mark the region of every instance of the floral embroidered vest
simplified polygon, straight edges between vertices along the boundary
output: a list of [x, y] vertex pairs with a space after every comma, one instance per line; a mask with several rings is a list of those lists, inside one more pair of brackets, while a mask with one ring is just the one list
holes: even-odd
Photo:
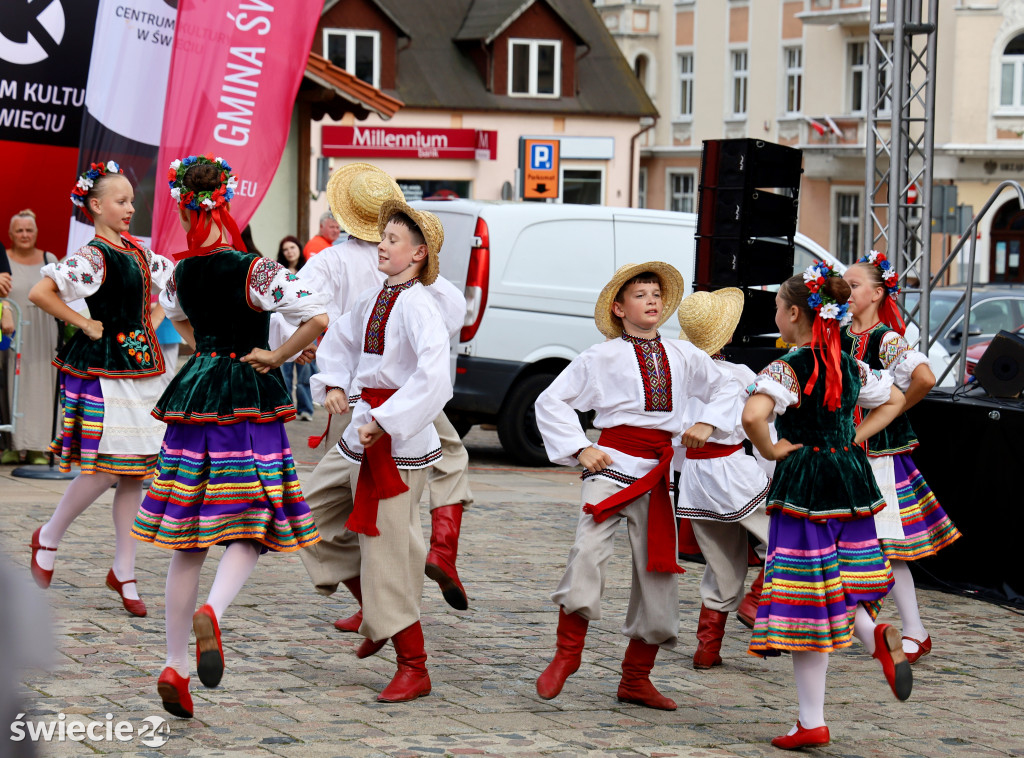
[[[104, 280], [97, 292], [86, 298], [91, 318], [103, 323], [103, 335], [95, 342], [79, 330], [58, 353], [52, 362], [63, 372], [81, 377], [140, 378], [161, 375], [164, 371], [164, 360], [150, 319], [151, 275], [146, 253], [132, 246], [122, 248], [96, 237], [79, 255], [103, 255]], [[93, 275], [86, 270], [77, 273], [83, 277]]]
[[[856, 333], [849, 325], [841, 331], [842, 351], [867, 364], [871, 369], [886, 371], [881, 360], [882, 342], [885, 335], [892, 330], [884, 324], [880, 323], [863, 333]], [[918, 446], [918, 440], [905, 413], [899, 416], [878, 434], [870, 438], [867, 442], [866, 449], [869, 456], [874, 457], [908, 453]], [[868, 412], [857, 407], [854, 419], [859, 423]], [[899, 355], [891, 355], [886, 362], [890, 365], [899, 359]]]

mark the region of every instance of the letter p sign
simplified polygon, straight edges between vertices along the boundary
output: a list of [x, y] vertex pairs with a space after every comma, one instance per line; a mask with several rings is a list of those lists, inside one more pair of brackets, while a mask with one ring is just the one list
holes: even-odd
[[531, 144], [530, 168], [534, 170], [552, 170], [552, 149], [550, 144], [542, 144]]

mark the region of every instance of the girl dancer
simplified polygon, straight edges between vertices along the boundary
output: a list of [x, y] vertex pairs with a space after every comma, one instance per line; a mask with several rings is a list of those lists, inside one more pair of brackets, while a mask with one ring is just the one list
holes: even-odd
[[[167, 424], [158, 475], [139, 511], [132, 531], [137, 538], [175, 551], [169, 565], [166, 586], [167, 663], [156, 685], [166, 711], [183, 718], [193, 717], [187, 658], [190, 621], [195, 632], [199, 678], [208, 688], [218, 685], [224, 668], [219, 622], [265, 550], [295, 551], [321, 539], [301, 492], [283, 423], [296, 415], [276, 367], [307, 345], [326, 327], [325, 298], [299, 286], [298, 279], [279, 264], [245, 250], [228, 207], [236, 181], [223, 159], [194, 155], [171, 164], [169, 183], [189, 242], [160, 301], [167, 314], [196, 352], [170, 383], [152, 413]], [[226, 544], [207, 602], [196, 612], [200, 572], [209, 546]], [[302, 324], [277, 351], [266, 351], [270, 310]]]
[[[113, 507], [116, 543], [114, 563], [106, 578], [107, 586], [120, 594], [125, 610], [136, 616], [146, 616], [146, 607], [138, 595], [134, 577], [135, 547], [130, 528], [142, 496], [142, 482], [154, 472], [164, 427], [149, 414], [161, 391], [164, 363], [150, 318], [150, 290], [162, 288], [172, 272], [170, 262], [146, 249], [128, 233], [133, 207], [134, 190], [115, 162], [95, 163], [80, 176], [70, 198], [94, 222], [95, 236], [91, 242], [60, 262], [43, 266], [43, 279], [30, 290], [29, 300], [48, 313], [80, 328], [53, 360], [60, 371], [64, 404], [62, 435], [50, 448], [59, 456], [60, 471], [68, 472], [73, 464], [81, 465], [81, 474], [72, 481], [49, 521], [32, 534], [31, 573], [40, 587], [47, 588], [51, 582], [57, 547], [71, 523], [116, 482]], [[76, 312], [65, 303], [84, 297], [89, 308], [89, 319]]]
[[[892, 574], [877, 542], [872, 514], [885, 506], [860, 445], [898, 415], [904, 400], [888, 376], [875, 374], [839, 349], [840, 320], [845, 316], [851, 288], [826, 263], [816, 263], [805, 272], [784, 282], [776, 298], [776, 323], [784, 340], [799, 346], [761, 371], [751, 388], [741, 420], [749, 438], [766, 459], [779, 461], [768, 496], [769, 536], [765, 581], [750, 646], [751, 654], [768, 655], [791, 650], [799, 704], [799, 719], [789, 734], [772, 739], [772, 745], [785, 749], [828, 744], [830, 738], [823, 713], [828, 653], [850, 645], [855, 635], [879, 662], [893, 692], [900, 701], [910, 697], [912, 675], [896, 629], [873, 622], [879, 603], [892, 586]], [[854, 427], [854, 404], [875, 409], [858, 427]], [[769, 434], [769, 419], [775, 415], [779, 441], [773, 444]]]
[[[878, 434], [867, 440], [866, 450], [880, 488], [890, 506], [876, 516], [876, 529], [883, 552], [890, 561], [895, 582], [892, 593], [903, 627], [903, 648], [911, 664], [932, 650], [931, 638], [921, 621], [913, 578], [907, 563], [936, 553], [961, 536], [936, 499], [911, 459], [910, 453], [919, 443], [904, 413]], [[919, 402], [934, 386], [935, 378], [923, 353], [910, 348], [904, 337], [905, 327], [895, 300], [900, 291], [897, 272], [882, 253], [872, 251], [843, 274], [852, 291], [849, 303], [853, 321], [842, 330], [842, 350], [873, 368], [888, 372], [899, 389], [906, 394], [906, 410]], [[859, 409], [855, 413], [858, 422], [863, 414]]]

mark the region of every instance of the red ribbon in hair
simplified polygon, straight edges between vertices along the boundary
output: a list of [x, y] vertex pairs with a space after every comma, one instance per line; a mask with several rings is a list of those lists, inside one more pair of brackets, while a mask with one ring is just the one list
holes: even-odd
[[200, 245], [209, 235], [214, 222], [220, 227], [227, 230], [231, 239], [231, 244], [234, 249], [243, 252], [247, 252], [247, 248], [242, 240], [237, 224], [227, 209], [219, 206], [208, 212], [200, 212], [189, 208], [190, 220], [190, 227], [186, 238], [188, 249], [173, 255], [174, 259], [179, 260], [204, 255], [216, 249], [223, 248], [222, 237], [213, 244], [204, 246]]
[[840, 363], [841, 347], [838, 322], [834, 319], [826, 319], [816, 316], [812, 328], [812, 336], [811, 347], [814, 358], [814, 368], [804, 390], [804, 394], [811, 395], [819, 374], [818, 362], [823, 362], [825, 366], [825, 387], [824, 405], [831, 411], [837, 411], [841, 405], [842, 389], [842, 376]]
[[[364, 450], [357, 481], [352, 513], [346, 523], [346, 528], [353, 532], [370, 536], [379, 536], [380, 532], [376, 525], [379, 501], [395, 497], [409, 490], [408, 486], [402, 479], [392, 455], [392, 437], [385, 432], [377, 442]], [[361, 396], [372, 409], [380, 406], [398, 390], [365, 388], [361, 392]]]
[[673, 453], [670, 434], [666, 431], [624, 426], [617, 426], [602, 430], [598, 443], [635, 457], [659, 460], [652, 471], [608, 498], [596, 504], [585, 504], [583, 512], [591, 514], [597, 524], [605, 521], [645, 494], [650, 493], [648, 512], [648, 559], [647, 572], [686, 573], [676, 562], [676, 528], [673, 509], [668, 485]]
[[879, 309], [879, 319], [894, 331], [898, 332], [901, 336], [905, 336], [906, 327], [898, 306], [892, 296], [886, 294]]

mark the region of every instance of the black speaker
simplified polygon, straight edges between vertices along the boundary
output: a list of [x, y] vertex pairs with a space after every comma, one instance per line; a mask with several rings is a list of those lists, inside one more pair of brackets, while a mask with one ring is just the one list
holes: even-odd
[[992, 397], [1009, 398], [1019, 397], [1024, 391], [1024, 339], [1020, 335], [1003, 330], [995, 336], [975, 368], [974, 375], [979, 383]]
[[710, 265], [708, 282], [718, 286], [735, 286], [739, 287], [776, 284], [790, 275], [794, 265], [794, 248], [785, 241], [756, 238], [709, 237], [702, 239]]

